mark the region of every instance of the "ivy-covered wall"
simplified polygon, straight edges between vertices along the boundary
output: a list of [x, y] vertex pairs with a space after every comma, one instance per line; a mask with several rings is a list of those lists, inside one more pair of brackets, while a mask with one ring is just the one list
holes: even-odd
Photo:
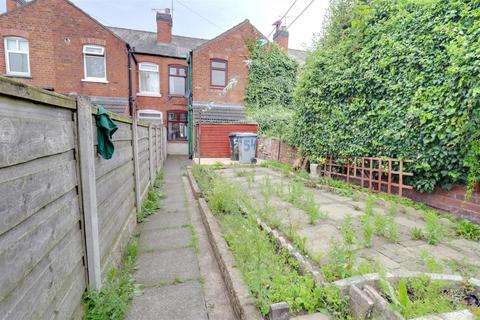
[[480, 0], [333, 0], [329, 20], [314, 53], [310, 55], [299, 81], [295, 94], [296, 112], [294, 126], [295, 144], [311, 157], [331, 155], [378, 156], [411, 159], [415, 161], [413, 183], [416, 189], [422, 191], [432, 191], [437, 184], [447, 189], [456, 182], [477, 182], [480, 172], [480, 110]]
[[296, 61], [291, 58], [278, 47], [275, 43], [269, 44], [265, 44], [259, 43], [247, 43], [250, 49], [249, 62], [249, 74], [245, 97], [246, 106], [249, 117], [258, 123], [260, 133], [264, 136], [274, 137], [289, 141], [291, 136], [294, 112], [293, 93], [296, 85], [298, 65]]

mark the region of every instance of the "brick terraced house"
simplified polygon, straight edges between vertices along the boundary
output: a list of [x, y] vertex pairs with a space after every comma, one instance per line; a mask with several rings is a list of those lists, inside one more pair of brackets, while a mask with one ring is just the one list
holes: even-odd
[[[202, 155], [213, 156], [226, 156], [228, 152], [228, 132], [253, 130], [245, 119], [243, 98], [248, 75], [246, 40], [254, 41], [264, 37], [247, 19], [211, 40], [172, 35], [172, 17], [169, 8], [156, 14], [157, 32], [152, 32], [105, 26], [67, 0], [7, 0], [7, 12], [0, 16], [0, 34], [3, 39], [0, 45], [0, 54], [6, 58], [0, 60], [0, 74], [49, 90], [65, 94], [80, 94], [89, 96], [94, 103], [102, 104], [111, 111], [127, 115], [147, 110], [161, 118], [167, 129], [168, 149], [169, 154], [193, 154], [196, 150], [197, 135], [207, 148], [203, 148]], [[279, 27], [273, 39], [301, 64], [305, 58], [305, 51], [288, 49], [288, 33]], [[211, 140], [200, 138], [198, 121], [207, 124], [223, 124], [222, 128], [209, 126]]]

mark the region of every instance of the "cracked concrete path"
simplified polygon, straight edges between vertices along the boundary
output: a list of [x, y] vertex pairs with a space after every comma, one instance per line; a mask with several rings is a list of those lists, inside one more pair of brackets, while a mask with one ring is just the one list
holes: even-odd
[[164, 171], [164, 188], [167, 197], [163, 200], [163, 208], [141, 225], [139, 243], [139, 251], [137, 261], [137, 269], [134, 275], [136, 282], [145, 286], [143, 294], [134, 298], [127, 313], [126, 319], [145, 320], [193, 320], [234, 319], [233, 312], [227, 297], [227, 292], [211, 249], [203, 226], [198, 215], [197, 208], [182, 173], [189, 160], [185, 157], [169, 156], [165, 164]]

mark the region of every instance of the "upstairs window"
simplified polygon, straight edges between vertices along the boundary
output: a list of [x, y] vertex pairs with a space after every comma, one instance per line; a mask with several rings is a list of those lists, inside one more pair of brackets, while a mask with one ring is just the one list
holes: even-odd
[[18, 37], [6, 37], [4, 45], [5, 46], [6, 64], [6, 71], [8, 75], [25, 76], [30, 76], [29, 53], [29, 45], [28, 40]]
[[210, 62], [211, 66], [211, 83], [210, 81], [211, 86], [218, 87], [225, 87], [227, 82], [227, 61], [223, 60], [216, 59], [212, 59]]
[[187, 68], [183, 66], [177, 65], [169, 65], [169, 95], [178, 96], [186, 96], [186, 86], [187, 72]]
[[150, 95], [154, 95], [159, 96], [160, 94], [160, 85], [159, 70], [159, 66], [155, 64], [151, 63], [139, 63], [139, 86], [140, 94]]
[[102, 82], [106, 82], [106, 69], [105, 48], [101, 46], [91, 45], [86, 45], [83, 47], [84, 61], [84, 81]]

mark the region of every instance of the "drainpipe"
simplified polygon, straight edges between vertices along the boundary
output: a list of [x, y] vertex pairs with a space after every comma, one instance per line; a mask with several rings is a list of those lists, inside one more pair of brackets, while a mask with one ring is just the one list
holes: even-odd
[[133, 53], [134, 53], [134, 49], [132, 49], [128, 43], [126, 44], [128, 55], [128, 71], [129, 91], [129, 113], [132, 118], [134, 118], [134, 104], [133, 87], [132, 68], [131, 61], [132, 57], [133, 59], [137, 65], [137, 61]]
[[194, 156], [193, 151], [193, 140], [192, 142], [193, 134], [193, 101], [192, 78], [193, 53], [193, 51], [190, 51], [188, 57], [187, 55], [188, 73], [187, 85], [188, 91], [188, 149], [189, 157], [191, 160]]

